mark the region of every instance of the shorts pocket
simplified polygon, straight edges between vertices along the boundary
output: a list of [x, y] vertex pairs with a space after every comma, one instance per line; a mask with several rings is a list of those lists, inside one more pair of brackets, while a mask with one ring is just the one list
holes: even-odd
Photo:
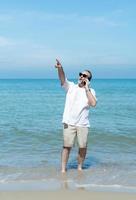
[[64, 123], [63, 126], [64, 124], [64, 129], [67, 129], [68, 128], [68, 124]]

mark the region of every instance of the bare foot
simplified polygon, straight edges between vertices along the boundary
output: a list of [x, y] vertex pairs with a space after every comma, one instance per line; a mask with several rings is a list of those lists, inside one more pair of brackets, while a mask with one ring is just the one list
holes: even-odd
[[82, 171], [82, 166], [80, 165], [78, 165], [78, 171]]
[[61, 170], [61, 173], [66, 173], [66, 170]]

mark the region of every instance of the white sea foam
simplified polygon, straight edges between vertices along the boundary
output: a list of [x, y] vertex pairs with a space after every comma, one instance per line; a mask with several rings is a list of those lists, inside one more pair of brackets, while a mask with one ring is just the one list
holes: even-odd
[[127, 191], [128, 192], [132, 192], [136, 193], [136, 187], [132, 186], [127, 186], [115, 184], [114, 185], [110, 185], [96, 184], [76, 184], [76, 187], [79, 188], [84, 188], [88, 189], [92, 190], [90, 189], [103, 190], [118, 191], [123, 192]]

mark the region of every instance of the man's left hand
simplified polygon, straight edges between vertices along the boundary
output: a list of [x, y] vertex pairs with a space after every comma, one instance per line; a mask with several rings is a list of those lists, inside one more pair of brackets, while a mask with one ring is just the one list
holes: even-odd
[[89, 90], [89, 87], [90, 83], [88, 79], [86, 79], [84, 80], [86, 84], [85, 84], [84, 88], [87, 90]]

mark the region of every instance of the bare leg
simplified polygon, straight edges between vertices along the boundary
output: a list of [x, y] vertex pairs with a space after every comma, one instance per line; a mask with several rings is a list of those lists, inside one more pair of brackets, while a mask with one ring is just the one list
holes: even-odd
[[66, 172], [66, 167], [68, 160], [71, 148], [72, 147], [63, 147], [62, 154], [62, 163], [60, 164], [62, 164], [61, 168], [61, 172], [64, 173]]
[[86, 155], [87, 149], [88, 148], [79, 148], [78, 157], [78, 170], [81, 171], [82, 170], [82, 166]]

